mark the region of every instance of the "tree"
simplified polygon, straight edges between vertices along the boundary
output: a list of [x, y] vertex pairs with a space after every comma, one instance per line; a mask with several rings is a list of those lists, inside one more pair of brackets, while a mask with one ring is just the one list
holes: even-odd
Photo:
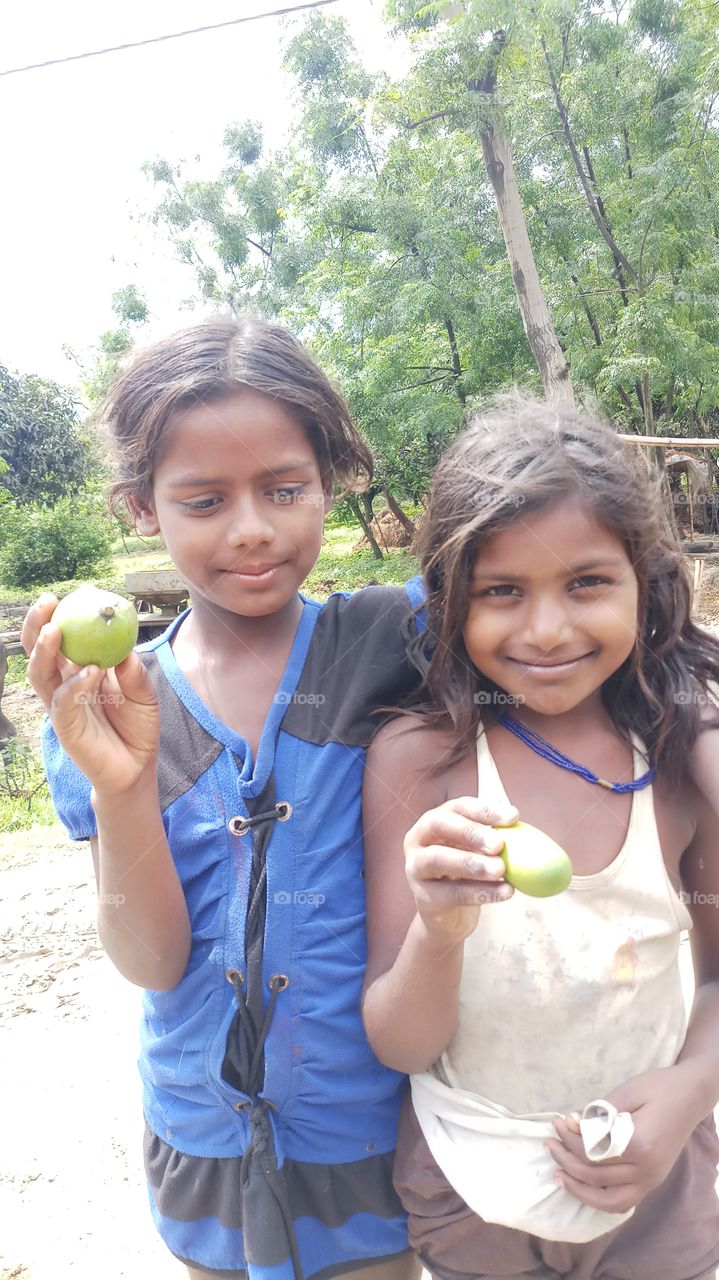
[[[213, 182], [196, 182], [164, 159], [149, 168], [161, 196], [153, 217], [168, 228], [182, 260], [193, 267], [201, 294], [234, 311], [256, 310], [292, 325], [343, 388], [377, 459], [376, 492], [417, 502], [437, 458], [474, 404], [511, 382], [544, 387], [575, 388], [633, 430], [708, 431], [719, 406], [719, 320], [714, 302], [719, 281], [719, 154], [716, 107], [717, 31], [701, 0], [450, 0], [388, 0], [387, 18], [414, 43], [413, 65], [397, 84], [365, 72], [339, 19], [316, 12], [293, 28], [286, 43], [286, 65], [297, 85], [293, 136], [283, 153], [267, 154], [257, 124], [233, 124], [225, 133], [226, 164]], [[514, 252], [508, 212], [495, 198], [511, 169], [517, 178], [512, 200], [527, 226], [521, 257]], [[536, 266], [536, 281], [526, 290], [528, 259]], [[367, 518], [375, 491], [359, 505]], [[542, 297], [546, 316], [533, 324]]]
[[15, 376], [0, 365], [0, 457], [8, 466], [0, 475], [0, 483], [16, 502], [51, 505], [63, 496], [77, 494], [83, 486], [95, 464], [93, 448], [78, 419], [75, 401], [70, 391], [51, 381], [34, 376]]
[[[415, 38], [420, 52], [414, 68], [434, 66], [436, 93], [429, 84], [424, 109], [429, 129], [445, 129], [461, 120], [457, 85], [471, 59], [473, 45], [480, 60], [498, 31], [504, 32], [502, 58], [497, 60], [497, 93], [518, 162], [518, 179], [533, 251], [574, 381], [597, 394], [611, 412], [648, 431], [678, 418], [695, 434], [718, 399], [716, 348], [719, 337], [716, 309], [711, 303], [719, 268], [717, 203], [719, 160], [716, 104], [719, 33], [715, 16], [698, 0], [529, 0], [519, 7], [510, 0], [464, 0], [453, 5], [454, 21]], [[399, 25], [411, 29], [413, 13], [441, 15], [442, 5], [395, 0], [387, 7]], [[436, 74], [437, 64], [457, 73]]]
[[134, 348], [137, 330], [149, 321], [149, 309], [146, 300], [134, 284], [130, 284], [112, 294], [112, 308], [120, 322], [117, 328], [105, 331], [100, 335], [94, 367], [84, 371], [83, 387], [92, 405], [99, 405], [104, 399], [115, 378]]

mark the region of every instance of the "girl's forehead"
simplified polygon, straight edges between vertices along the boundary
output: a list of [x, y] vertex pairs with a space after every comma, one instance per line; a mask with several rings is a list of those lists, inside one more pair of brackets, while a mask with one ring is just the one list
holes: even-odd
[[243, 389], [234, 393], [202, 401], [180, 408], [168, 418], [160, 441], [157, 462], [165, 462], [189, 453], [203, 454], [213, 450], [225, 450], [233, 454], [245, 452], [261, 456], [290, 454], [314, 460], [314, 452], [307, 430], [297, 415], [288, 406], [259, 392]]
[[626, 551], [619, 537], [605, 524], [577, 497], [569, 497], [547, 507], [524, 513], [519, 507], [516, 519], [481, 542], [477, 549], [475, 560], [484, 564], [491, 560], [522, 559], [540, 564], [550, 558], [573, 563], [579, 555], [585, 558], [599, 554], [617, 556], [628, 563]]

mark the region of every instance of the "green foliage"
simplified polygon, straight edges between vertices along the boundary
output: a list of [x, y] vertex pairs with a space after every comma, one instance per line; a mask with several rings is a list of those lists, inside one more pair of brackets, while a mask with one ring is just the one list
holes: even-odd
[[15, 736], [0, 751], [0, 833], [26, 830], [34, 824], [50, 825], [57, 822], [43, 768], [37, 754], [21, 739]]
[[28, 658], [25, 654], [14, 654], [7, 657], [7, 670], [4, 689], [6, 693], [13, 687], [27, 687], [28, 683], [26, 673]]
[[0, 751], [0, 797], [19, 802], [29, 810], [33, 798], [47, 785], [42, 768], [33, 751], [25, 742], [16, 737], [8, 742]]
[[51, 509], [28, 505], [5, 511], [0, 540], [0, 582], [7, 586], [23, 588], [96, 574], [107, 567], [113, 532], [110, 522], [98, 513], [96, 505], [86, 500], [63, 498]]
[[[595, 397], [619, 423], [641, 431], [652, 418], [658, 430], [679, 435], [708, 432], [719, 409], [719, 132], [715, 98], [719, 72], [719, 34], [714, 7], [699, 0], [533, 0], [386, 0], [385, 17], [412, 42], [413, 65], [396, 84], [364, 71], [341, 19], [318, 12], [292, 27], [284, 61], [298, 88], [291, 149], [270, 156], [254, 123], [235, 124], [225, 132], [226, 166], [213, 182], [194, 183], [166, 160], [149, 169], [162, 195], [153, 217], [170, 231], [182, 259], [194, 269], [201, 294], [235, 311], [251, 309], [291, 325], [343, 389], [377, 460], [377, 484], [406, 504], [425, 491], [433, 464], [472, 408], [512, 381], [537, 389], [537, 372], [526, 341], [478, 133], [487, 113], [497, 112], [510, 136], [527, 224], [545, 298], [579, 393]], [[500, 29], [507, 36], [496, 63], [496, 94], [469, 90], [485, 73], [494, 35]]]
[[48, 504], [67, 494], [74, 494], [80, 490], [96, 464], [92, 443], [79, 422], [74, 398], [70, 391], [51, 381], [30, 375], [16, 376], [0, 365], [0, 460], [6, 464], [0, 473], [0, 492], [4, 489], [15, 501]]
[[93, 366], [85, 371], [83, 384], [84, 390], [91, 404], [96, 407], [103, 402], [115, 379], [132, 353], [135, 343], [135, 331], [147, 323], [150, 316], [148, 304], [136, 285], [131, 283], [121, 289], [114, 291], [112, 297], [112, 308], [120, 323], [118, 328], [105, 331], [100, 336]]
[[327, 544], [323, 548], [316, 564], [302, 588], [303, 594], [312, 598], [324, 599], [333, 591], [356, 591], [369, 584], [400, 585], [418, 572], [416, 558], [406, 549], [389, 550], [382, 561], [375, 560], [370, 549], [353, 550], [363, 534], [361, 529], [355, 524], [351, 526], [326, 527]]
[[119, 319], [125, 323], [145, 323], [149, 317], [148, 305], [137, 288], [134, 284], [128, 284], [124, 288], [114, 291], [112, 297], [112, 306]]

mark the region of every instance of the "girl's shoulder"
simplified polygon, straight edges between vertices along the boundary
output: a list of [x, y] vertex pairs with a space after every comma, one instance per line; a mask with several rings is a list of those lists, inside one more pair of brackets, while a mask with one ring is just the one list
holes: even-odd
[[426, 808], [431, 807], [445, 799], [454, 766], [450, 758], [456, 744], [456, 738], [451, 728], [429, 722], [421, 714], [407, 713], [391, 720], [380, 729], [373, 739], [368, 752], [368, 769], [380, 777], [391, 778], [394, 786], [400, 786], [409, 795], [415, 787], [421, 786], [426, 793]]
[[687, 759], [686, 778], [687, 787], [696, 791], [715, 816], [719, 818], [719, 713], [715, 704], [707, 705], [702, 716], [702, 726]]

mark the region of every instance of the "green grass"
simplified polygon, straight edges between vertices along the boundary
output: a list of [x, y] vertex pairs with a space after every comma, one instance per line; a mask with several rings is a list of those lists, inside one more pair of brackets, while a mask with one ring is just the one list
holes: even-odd
[[[57, 815], [53, 807], [48, 787], [46, 783], [44, 788], [29, 801], [0, 795], [0, 834], [24, 831], [36, 826], [52, 826], [58, 823]], [[0, 848], [0, 866], [2, 866], [2, 852]]]
[[137, 554], [148, 554], [159, 551], [166, 551], [161, 537], [146, 537], [136, 534], [126, 534], [124, 538], [118, 537], [113, 544], [111, 553], [113, 558]]
[[26, 655], [22, 654], [10, 656], [7, 661], [7, 671], [4, 688], [6, 693], [13, 688], [22, 687], [29, 687], [29, 683], [27, 679], [27, 667], [28, 659]]
[[0, 833], [25, 830], [34, 825], [51, 825], [57, 821], [52, 805], [41, 762], [35, 750], [16, 737], [11, 741], [0, 755]]

